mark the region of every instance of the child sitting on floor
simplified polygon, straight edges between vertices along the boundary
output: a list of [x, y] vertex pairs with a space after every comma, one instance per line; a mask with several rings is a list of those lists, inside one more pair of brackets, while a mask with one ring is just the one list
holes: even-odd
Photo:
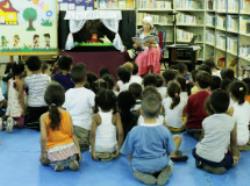
[[55, 81], [59, 83], [63, 86], [65, 90], [67, 90], [74, 87], [74, 83], [73, 83], [69, 72], [70, 72], [73, 61], [71, 57], [63, 56], [61, 56], [58, 61], [59, 72], [55, 74], [52, 78]]
[[39, 124], [39, 120], [40, 116], [48, 110], [47, 104], [45, 102], [44, 98], [44, 94], [46, 90], [47, 87], [51, 81], [51, 79], [48, 75], [44, 74], [42, 74], [41, 69], [42, 62], [40, 60], [37, 56], [30, 56], [26, 62], [27, 67], [31, 74], [27, 76], [24, 80], [25, 87], [27, 90], [27, 114], [25, 118], [25, 125], [29, 128], [35, 129], [38, 130], [40, 129]]
[[91, 125], [91, 119], [95, 102], [95, 93], [90, 90], [84, 87], [86, 76], [86, 70], [84, 65], [82, 64], [77, 64], [72, 68], [71, 75], [72, 79], [75, 84], [75, 87], [68, 90], [65, 95], [65, 102], [63, 106], [70, 113], [72, 117], [74, 128], [74, 133], [78, 139], [82, 151], [87, 150], [88, 150], [89, 146], [90, 133]]
[[76, 141], [74, 141], [72, 120], [70, 114], [61, 107], [65, 100], [64, 89], [61, 85], [55, 83], [48, 86], [45, 95], [45, 100], [49, 107], [49, 111], [45, 113], [41, 116], [40, 122], [41, 132], [41, 163], [44, 165], [52, 165], [55, 171], [62, 171], [69, 166], [70, 169], [75, 171], [79, 169], [79, 165], [80, 153], [79, 147]]
[[230, 94], [233, 101], [232, 105], [233, 111], [233, 118], [234, 118], [236, 122], [237, 134], [237, 143], [241, 151], [242, 150], [250, 150], [250, 134], [249, 130], [250, 114], [250, 105], [245, 99], [246, 96], [248, 92], [247, 87], [244, 82], [238, 81], [234, 81], [230, 86], [229, 91], [230, 89]]
[[24, 124], [25, 101], [25, 95], [23, 78], [24, 74], [24, 64], [22, 63], [14, 63], [12, 67], [12, 70], [13, 76], [8, 82], [8, 100], [7, 105], [6, 116], [8, 117], [7, 121], [6, 130], [10, 133], [15, 125], [21, 128]]
[[120, 68], [119, 66], [118, 72], [117, 74], [120, 80], [117, 81], [117, 84], [118, 92], [127, 91], [129, 87], [130, 83], [131, 73], [127, 68], [121, 66]]
[[205, 109], [205, 103], [210, 94], [209, 88], [211, 80], [211, 78], [210, 74], [204, 71], [197, 72], [196, 79], [199, 90], [198, 92], [192, 95], [188, 98], [188, 101], [185, 109], [185, 113], [187, 116], [186, 128], [188, 133], [189, 134], [196, 139], [199, 140], [201, 136], [202, 130], [202, 126], [201, 126], [203, 118], [207, 117], [207, 113]]
[[193, 150], [193, 155], [196, 160], [196, 166], [209, 172], [220, 174], [231, 168], [234, 165], [236, 165], [239, 159], [239, 153], [237, 149], [236, 138], [236, 129], [234, 119], [230, 116], [226, 114], [228, 109], [230, 100], [229, 96], [226, 91], [219, 89], [213, 92], [207, 103], [207, 110], [210, 115], [203, 120], [202, 125], [204, 132], [204, 136], [200, 142], [196, 145], [196, 149]]
[[91, 135], [91, 148], [92, 158], [96, 160], [98, 159], [103, 160], [110, 160], [118, 156], [123, 140], [123, 129], [120, 116], [118, 112], [116, 112], [116, 97], [112, 90], [105, 89], [101, 89], [96, 96], [95, 100], [97, 113], [93, 116], [92, 120]]
[[169, 178], [172, 173], [172, 166], [171, 161], [168, 156], [174, 150], [174, 146], [171, 134], [168, 130], [162, 123], [158, 123], [158, 117], [160, 113], [161, 109], [161, 96], [156, 90], [152, 92], [151, 91], [144, 95], [142, 102], [142, 112], [143, 118], [142, 123], [131, 130], [128, 135], [125, 141], [121, 150], [121, 153], [127, 156], [131, 156], [131, 163], [133, 171], [133, 175], [139, 180], [146, 184], [152, 184], [165, 185]]
[[134, 106], [133, 107], [132, 109], [131, 107], [131, 111], [138, 114], [140, 113], [141, 106], [142, 92], [143, 90], [141, 85], [137, 83], [132, 83], [129, 87], [129, 91], [133, 96], [136, 102]]

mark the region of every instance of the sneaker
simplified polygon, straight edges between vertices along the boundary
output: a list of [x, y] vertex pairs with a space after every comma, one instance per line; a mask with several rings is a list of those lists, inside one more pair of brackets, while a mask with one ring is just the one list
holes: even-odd
[[7, 122], [6, 131], [8, 132], [12, 132], [13, 131], [14, 123], [15, 123], [13, 118], [12, 117], [8, 117]]
[[162, 170], [157, 179], [157, 185], [162, 186], [166, 184], [170, 177], [172, 173], [172, 168], [169, 164], [167, 167]]
[[157, 181], [157, 180], [153, 175], [141, 173], [142, 172], [135, 171], [133, 174], [135, 178], [136, 178], [144, 183], [144, 184], [149, 185], [155, 185]]
[[55, 167], [54, 165], [54, 170], [57, 172], [62, 172], [64, 169], [65, 168], [63, 164], [59, 163], [56, 163]]
[[226, 168], [222, 167], [212, 167], [204, 164], [202, 168], [204, 170], [210, 173], [217, 174], [224, 174], [226, 172]]
[[69, 169], [73, 171], [75, 171], [79, 170], [80, 166], [78, 161], [76, 160], [72, 160], [69, 164]]

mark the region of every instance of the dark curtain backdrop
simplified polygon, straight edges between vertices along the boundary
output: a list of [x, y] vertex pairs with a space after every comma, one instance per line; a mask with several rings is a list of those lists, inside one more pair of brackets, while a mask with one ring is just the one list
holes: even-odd
[[[132, 46], [132, 42], [131, 38], [135, 36], [136, 32], [136, 15], [135, 11], [122, 11], [122, 20], [120, 21], [119, 32], [122, 39], [123, 43], [127, 48], [131, 48]], [[69, 31], [69, 21], [65, 20], [64, 21], [65, 13], [64, 11], [60, 11], [59, 14], [58, 34], [59, 49], [64, 50], [66, 41]]]

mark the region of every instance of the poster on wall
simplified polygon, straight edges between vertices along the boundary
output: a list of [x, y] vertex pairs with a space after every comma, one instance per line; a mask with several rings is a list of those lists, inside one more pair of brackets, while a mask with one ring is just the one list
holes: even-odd
[[59, 4], [59, 9], [62, 11], [75, 10], [79, 11], [84, 10], [93, 10], [94, 8], [94, 0], [58, 0]]
[[57, 1], [47, 0], [0, 0], [0, 55], [37, 55], [57, 53], [57, 42]]

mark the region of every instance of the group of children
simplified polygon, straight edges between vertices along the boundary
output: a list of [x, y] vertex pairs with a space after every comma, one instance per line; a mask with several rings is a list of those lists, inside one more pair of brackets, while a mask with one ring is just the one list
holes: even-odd
[[[116, 158], [121, 154], [129, 157], [134, 177], [146, 184], [164, 185], [171, 175], [173, 167], [172, 161], [186, 161], [188, 157], [182, 154], [180, 148], [182, 141], [182, 135], [184, 131], [198, 141], [193, 153], [198, 168], [214, 173], [223, 173], [238, 163], [240, 156], [239, 150], [249, 150], [249, 136], [250, 106], [249, 102], [250, 80], [247, 78], [242, 81], [236, 79], [231, 69], [216, 70], [214, 63], [209, 61], [201, 65], [191, 73], [187, 72], [187, 67], [183, 64], [174, 65], [160, 74], [148, 74], [143, 77], [139, 77], [137, 65], [129, 62], [119, 67], [117, 74], [119, 80], [116, 82], [114, 76], [106, 69], [101, 70], [98, 78], [96, 74], [89, 72], [83, 64], [73, 64], [73, 60], [66, 56], [61, 56], [53, 68], [53, 73], [48, 75], [42, 71], [42, 63], [38, 57], [31, 55], [24, 64], [20, 62], [12, 64], [9, 72], [6, 113], [1, 123], [1, 128], [10, 132], [14, 126], [21, 128], [25, 127], [40, 130], [41, 134], [41, 162], [45, 165], [50, 165], [57, 171], [63, 171], [66, 167], [76, 171], [80, 168], [81, 152], [89, 150], [94, 160], [108, 161]], [[0, 95], [2, 105], [6, 102], [4, 97]]]

